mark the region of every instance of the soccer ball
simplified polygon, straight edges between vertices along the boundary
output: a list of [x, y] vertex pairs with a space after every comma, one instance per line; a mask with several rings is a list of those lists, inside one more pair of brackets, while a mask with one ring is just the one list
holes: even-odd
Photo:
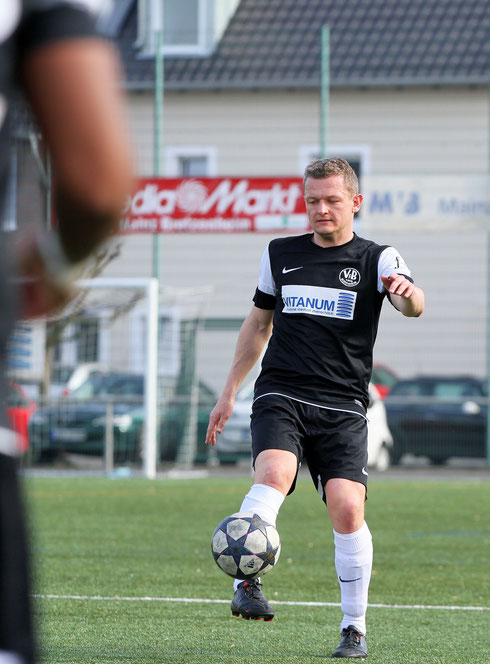
[[231, 577], [242, 580], [251, 580], [270, 571], [276, 564], [279, 558], [281, 546], [278, 532], [274, 526], [261, 519], [256, 513], [235, 513], [223, 520], [214, 531], [212, 538], [212, 550], [213, 556], [219, 568]]

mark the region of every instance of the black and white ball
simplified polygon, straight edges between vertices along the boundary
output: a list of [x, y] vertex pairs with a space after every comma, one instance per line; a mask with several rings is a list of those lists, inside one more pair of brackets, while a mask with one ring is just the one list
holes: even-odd
[[219, 568], [233, 578], [244, 580], [251, 580], [268, 572], [275, 566], [279, 558], [281, 546], [278, 531], [274, 526], [261, 519], [257, 514], [249, 513], [235, 513], [223, 520], [214, 531], [212, 538], [212, 550], [213, 556]]

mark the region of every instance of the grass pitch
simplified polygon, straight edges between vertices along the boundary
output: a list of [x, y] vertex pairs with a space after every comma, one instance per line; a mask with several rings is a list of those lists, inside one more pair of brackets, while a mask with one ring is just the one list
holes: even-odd
[[[266, 597], [276, 603], [276, 618], [269, 623], [232, 618], [229, 607], [233, 582], [216, 567], [210, 551], [211, 533], [224, 517], [237, 510], [251, 482], [246, 478], [196, 480], [84, 479], [58, 479], [38, 478], [26, 480], [35, 570], [35, 607], [41, 661], [56, 664], [180, 663], [185, 664], [314, 664], [328, 658], [339, 642], [339, 591], [333, 561], [333, 537], [327, 514], [310, 480], [300, 478], [295, 493], [285, 501], [278, 520], [283, 549], [278, 567], [263, 579]], [[369, 662], [383, 664], [487, 664], [490, 647], [489, 624], [488, 554], [490, 539], [490, 484], [474, 482], [430, 482], [375, 480], [370, 481], [367, 520], [374, 539], [375, 555], [368, 616]]]

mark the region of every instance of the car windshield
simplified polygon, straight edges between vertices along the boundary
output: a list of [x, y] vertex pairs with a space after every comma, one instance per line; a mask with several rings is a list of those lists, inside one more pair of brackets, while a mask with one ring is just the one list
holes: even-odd
[[374, 366], [372, 370], [372, 377], [371, 379], [373, 383], [378, 384], [385, 385], [391, 388], [397, 382], [397, 378], [393, 373], [386, 369], [382, 367], [378, 366]]
[[61, 366], [63, 367], [53, 367], [51, 373], [51, 383], [59, 383], [63, 384], [67, 382], [72, 374], [75, 368], [71, 367]]
[[396, 396], [432, 396], [437, 398], [446, 399], [474, 397], [484, 396], [485, 392], [485, 388], [483, 383], [481, 384], [475, 381], [464, 379], [459, 380], [455, 379], [425, 379], [423, 380], [409, 380], [401, 381], [392, 388], [391, 395]]
[[72, 392], [72, 397], [79, 399], [117, 395], [136, 396], [143, 396], [144, 390], [144, 382], [142, 376], [121, 375], [99, 375], [92, 376], [79, 387]]
[[424, 382], [410, 381], [402, 381], [394, 385], [391, 391], [390, 396], [416, 396], [429, 395], [430, 393], [429, 385]]
[[479, 397], [477, 396], [482, 396], [482, 390], [477, 384], [466, 381], [450, 381], [446, 382], [440, 382], [435, 384], [434, 389], [434, 396], [444, 398]]

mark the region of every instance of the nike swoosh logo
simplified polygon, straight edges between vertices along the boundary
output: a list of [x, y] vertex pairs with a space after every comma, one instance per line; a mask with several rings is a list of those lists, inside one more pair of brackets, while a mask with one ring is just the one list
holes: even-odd
[[364, 467], [363, 467], [361, 471], [364, 475], [368, 476], [368, 472], [366, 471]]
[[285, 267], [283, 267], [282, 273], [285, 274], [286, 274], [293, 271], [298, 270], [303, 268], [303, 266], [298, 266], [300, 267], [296, 267], [288, 269]]
[[361, 577], [354, 579], [347, 580], [343, 579], [339, 576], [339, 581], [343, 583], [348, 583], [357, 581], [361, 579]]

